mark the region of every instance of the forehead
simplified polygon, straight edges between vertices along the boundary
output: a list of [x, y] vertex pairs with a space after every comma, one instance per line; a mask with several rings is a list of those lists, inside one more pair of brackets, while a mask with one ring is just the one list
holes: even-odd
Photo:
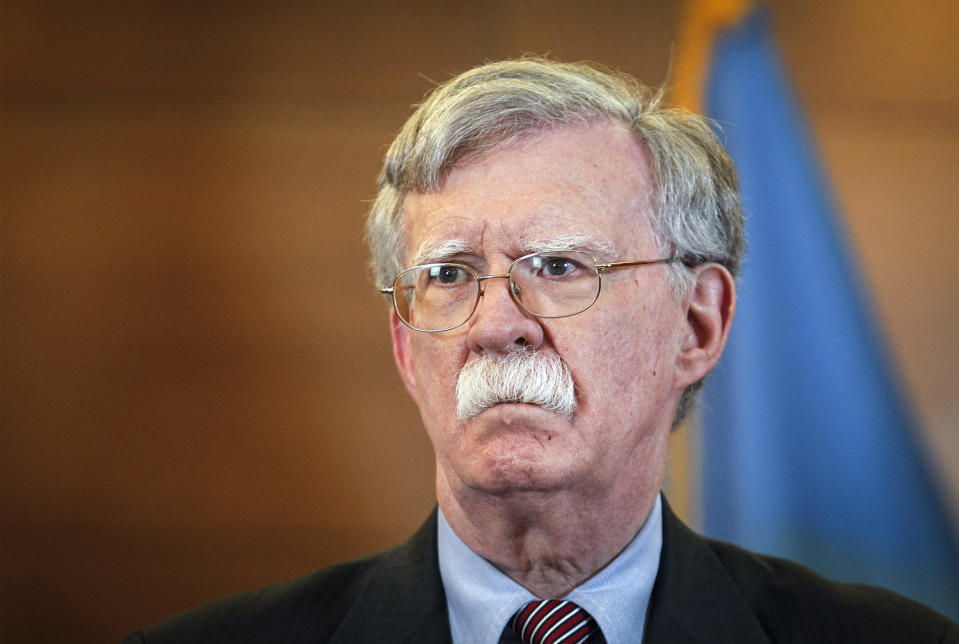
[[476, 254], [531, 252], [556, 240], [582, 240], [587, 248], [592, 244], [622, 252], [646, 248], [653, 242], [649, 216], [654, 192], [646, 151], [624, 124], [607, 122], [551, 129], [498, 148], [476, 160], [447, 172], [439, 191], [407, 195], [403, 208], [408, 259], [421, 254], [424, 248], [460, 247]]

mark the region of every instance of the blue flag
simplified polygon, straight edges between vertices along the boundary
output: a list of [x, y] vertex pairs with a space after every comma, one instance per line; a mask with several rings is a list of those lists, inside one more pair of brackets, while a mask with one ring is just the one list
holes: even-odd
[[702, 412], [703, 528], [711, 536], [802, 562], [831, 579], [879, 584], [927, 604], [959, 620], [959, 549], [939, 493], [925, 461], [916, 425], [884, 353], [877, 323], [856, 270], [828, 188], [771, 39], [766, 11], [758, 9], [720, 35], [713, 48], [705, 98], [706, 113], [719, 123], [721, 137], [740, 170], [748, 243], [747, 257], [739, 285], [739, 307], [725, 356], [705, 387]]

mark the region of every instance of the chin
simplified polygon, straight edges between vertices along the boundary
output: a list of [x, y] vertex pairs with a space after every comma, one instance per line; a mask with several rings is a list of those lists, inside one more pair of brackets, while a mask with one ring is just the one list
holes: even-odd
[[484, 444], [482, 450], [472, 453], [461, 472], [466, 475], [461, 477], [468, 486], [476, 490], [499, 495], [512, 492], [533, 491], [544, 491], [568, 487], [583, 474], [585, 469], [583, 461], [578, 459], [560, 444], [551, 440], [545, 445], [541, 441], [529, 436], [501, 436]]
[[458, 479], [468, 488], [493, 494], [504, 494], [512, 491], [541, 490], [565, 487], [588, 469], [586, 454], [572, 441], [571, 422], [566, 417], [530, 404], [504, 403], [489, 408], [465, 422], [450, 464]]

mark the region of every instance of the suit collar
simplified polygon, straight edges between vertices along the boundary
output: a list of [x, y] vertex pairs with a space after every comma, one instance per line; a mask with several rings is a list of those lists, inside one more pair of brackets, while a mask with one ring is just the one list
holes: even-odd
[[706, 540], [693, 532], [678, 519], [664, 500], [663, 507], [663, 546], [659, 571], [652, 593], [644, 640], [649, 644], [735, 641], [743, 643], [769, 642], [769, 639], [741, 594], [736, 584]]
[[[768, 643], [769, 639], [741, 594], [736, 584], [707, 541], [693, 532], [676, 517], [663, 499], [663, 541], [660, 565], [650, 601], [644, 640], [647, 644], [685, 644], [730, 641], [747, 644]], [[383, 555], [341, 626], [330, 640], [331, 644], [359, 644], [389, 641], [429, 644], [447, 644], [451, 642], [445, 596], [439, 572], [436, 539], [436, 509], [407, 543]]]
[[437, 529], [435, 508], [427, 521], [407, 542], [383, 555], [341, 626], [330, 640], [331, 644], [355, 644], [381, 642], [413, 642], [425, 644], [445, 644], [451, 641], [444, 593], [438, 565], [436, 539]]

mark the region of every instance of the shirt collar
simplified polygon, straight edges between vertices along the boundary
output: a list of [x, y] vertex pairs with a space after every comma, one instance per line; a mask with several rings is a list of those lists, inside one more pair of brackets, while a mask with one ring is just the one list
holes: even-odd
[[[438, 551], [440, 572], [444, 586], [453, 641], [457, 644], [497, 644], [508, 619], [526, 603], [537, 598], [468, 547], [454, 532], [440, 510], [438, 520]], [[658, 496], [641, 530], [620, 554], [594, 576], [568, 594], [565, 598], [581, 606], [595, 618], [609, 644], [620, 644], [639, 641], [644, 628], [649, 599], [658, 570], [662, 545], [662, 499]]]

